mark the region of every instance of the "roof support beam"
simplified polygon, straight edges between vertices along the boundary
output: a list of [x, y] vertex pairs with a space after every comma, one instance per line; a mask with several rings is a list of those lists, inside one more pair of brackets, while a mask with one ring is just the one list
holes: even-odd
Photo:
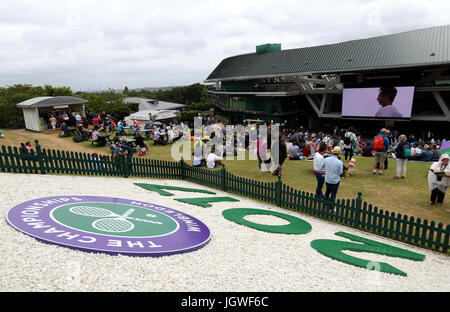
[[449, 120], [450, 122], [450, 112], [446, 103], [439, 92], [435, 91], [431, 92], [438, 103], [444, 114], [448, 122]]
[[446, 122], [450, 121], [450, 120], [448, 117], [441, 115], [412, 115], [411, 118], [411, 120], [424, 121], [446, 121]]
[[321, 115], [321, 111], [320, 113], [318, 106], [319, 107], [318, 103], [316, 103], [315, 99], [311, 96], [309, 94], [305, 94], [306, 97], [312, 107], [318, 116], [320, 118], [322, 114]]
[[299, 82], [304, 82], [318, 84], [323, 84], [329, 86], [334, 86], [335, 84], [335, 82], [331, 80], [323, 79], [318, 79], [302, 77], [298, 77], [294, 79]]
[[320, 109], [320, 114], [323, 114], [326, 102], [328, 98], [328, 94], [324, 94], [322, 97], [322, 99]]

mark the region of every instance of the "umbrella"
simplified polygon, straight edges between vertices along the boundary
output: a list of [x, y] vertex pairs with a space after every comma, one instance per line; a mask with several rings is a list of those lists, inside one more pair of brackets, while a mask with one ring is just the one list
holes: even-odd
[[157, 121], [156, 121], [151, 124], [153, 125], [160, 126], [163, 124], [161, 122]]
[[440, 153], [441, 155], [444, 154], [450, 154], [450, 142], [443, 142], [441, 145], [440, 149]]
[[221, 123], [215, 123], [217, 124], [213, 124], [211, 127], [215, 129], [225, 129], [225, 126]]

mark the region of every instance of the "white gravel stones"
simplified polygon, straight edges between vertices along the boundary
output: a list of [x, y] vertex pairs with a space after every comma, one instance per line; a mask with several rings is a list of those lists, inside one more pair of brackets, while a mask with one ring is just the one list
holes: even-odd
[[[147, 179], [16, 174], [0, 173], [0, 291], [231, 291], [406, 291], [450, 291], [450, 262], [447, 256], [293, 212], [266, 204], [183, 181]], [[171, 207], [198, 218], [210, 228], [212, 235], [210, 243], [197, 251], [160, 258], [117, 256], [82, 252], [59, 246], [44, 244], [33, 238], [19, 232], [6, 223], [5, 214], [10, 208], [25, 201], [42, 197], [60, 195], [107, 196], [134, 199]], [[406, 272], [409, 276], [405, 277], [371, 271], [345, 264], [323, 256], [309, 246], [313, 239], [327, 239], [346, 240], [333, 234], [339, 230], [427, 255], [425, 261], [421, 262], [366, 253], [347, 252], [353, 255], [374, 261], [384, 261]], [[273, 234], [259, 231], [231, 222], [222, 217], [222, 211], [230, 208], [256, 208], [276, 211], [299, 217], [312, 224], [312, 231], [304, 235]], [[216, 192], [218, 196], [231, 196], [241, 201], [213, 203], [213, 208], [203, 208], [174, 201], [173, 198], [188, 198], [214, 196], [176, 191], [170, 191], [176, 196], [165, 197], [135, 186], [134, 182], [161, 184], [206, 189]], [[270, 216], [250, 215], [245, 218], [250, 221], [274, 225], [286, 224], [285, 220]]]

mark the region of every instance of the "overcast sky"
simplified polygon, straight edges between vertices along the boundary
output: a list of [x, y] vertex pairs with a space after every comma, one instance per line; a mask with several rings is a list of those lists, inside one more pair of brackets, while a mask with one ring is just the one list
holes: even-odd
[[175, 0], [104, 0], [55, 1], [45, 0], [2, 0], [0, 14], [0, 87], [21, 83], [40, 85], [69, 86], [74, 91], [88, 91], [111, 88], [115, 89], [185, 85], [203, 82], [224, 57], [254, 52], [256, 45], [267, 43], [281, 43], [282, 49], [291, 49], [363, 38], [429, 27], [449, 24], [450, 1], [409, 1], [382, 0], [372, 1], [342, 0], [338, 1], [260, 0], [223, 0], [219, 1]]

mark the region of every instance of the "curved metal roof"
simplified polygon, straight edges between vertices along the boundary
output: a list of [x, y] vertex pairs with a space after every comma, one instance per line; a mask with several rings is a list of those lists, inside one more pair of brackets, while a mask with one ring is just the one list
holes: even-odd
[[83, 104], [88, 103], [88, 101], [80, 98], [69, 96], [60, 96], [50, 97], [38, 97], [26, 100], [15, 105], [20, 108], [46, 107], [49, 107], [62, 105], [66, 105]]
[[450, 66], [450, 25], [441, 26], [376, 37], [320, 46], [269, 52], [258, 54], [254, 53], [235, 56], [224, 59], [207, 78], [204, 82], [244, 79], [252, 79], [277, 76], [336, 73], [343, 72], [379, 69], [416, 67], [446, 64]]

